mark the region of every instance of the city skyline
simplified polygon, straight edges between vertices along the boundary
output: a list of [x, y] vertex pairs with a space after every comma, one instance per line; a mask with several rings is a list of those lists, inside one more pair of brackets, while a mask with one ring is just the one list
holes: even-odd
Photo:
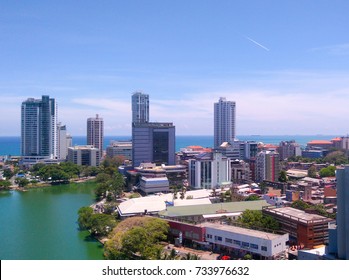
[[176, 123], [176, 135], [213, 135], [213, 104], [222, 96], [236, 102], [236, 135], [327, 134], [344, 135], [348, 133], [346, 116], [349, 99], [349, 63], [349, 36], [346, 31], [349, 21], [346, 12], [349, 7], [348, 1], [285, 1], [278, 3], [271, 1], [222, 1], [215, 3], [208, 1], [176, 1], [175, 3], [155, 0], [148, 3], [140, 1], [112, 2], [99, 5], [91, 1], [80, 3], [60, 2], [52, 3], [36, 0], [29, 3], [15, 3], [9, 2], [0, 4], [2, 42], [0, 46], [0, 89], [2, 118], [0, 136], [20, 136], [20, 104], [29, 98], [39, 98], [43, 95], [54, 97], [59, 107], [58, 119], [72, 136], [85, 135], [87, 117], [98, 114], [104, 117], [105, 135], [131, 135], [132, 118], [130, 97], [136, 90], [149, 94], [152, 120]]

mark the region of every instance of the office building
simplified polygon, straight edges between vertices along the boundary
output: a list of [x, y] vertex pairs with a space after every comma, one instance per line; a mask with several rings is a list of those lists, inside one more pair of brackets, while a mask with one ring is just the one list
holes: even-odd
[[148, 123], [149, 121], [149, 96], [148, 94], [144, 94], [140, 92], [135, 92], [132, 96], [132, 123]]
[[302, 155], [302, 152], [299, 144], [298, 144], [293, 140], [291, 141], [281, 141], [277, 150], [280, 156], [280, 160], [286, 160], [289, 158]]
[[100, 150], [91, 145], [80, 145], [82, 146], [78, 146], [70, 147], [68, 149], [68, 161], [78, 165], [91, 166], [99, 166], [100, 160]]
[[132, 143], [133, 147], [132, 156], [132, 163], [134, 167], [138, 166], [142, 163], [154, 163], [158, 165], [164, 164], [169, 165], [175, 165], [175, 126], [171, 123], [133, 123], [132, 130]]
[[106, 149], [106, 155], [111, 158], [116, 156], [120, 156], [127, 160], [132, 160], [132, 141], [111, 141], [109, 146]]
[[57, 143], [58, 139], [57, 134], [57, 105], [54, 98], [50, 98], [49, 96], [42, 96], [41, 99], [30, 98], [23, 102], [21, 106], [21, 155], [26, 158], [35, 157], [36, 159], [41, 158], [46, 158], [55, 159], [57, 156]]
[[103, 151], [104, 131], [104, 127], [103, 118], [100, 118], [98, 114], [97, 114], [95, 118], [88, 118], [87, 121], [87, 145], [92, 145], [100, 151], [100, 155], [102, 156]]
[[188, 180], [191, 187], [197, 189], [203, 188], [204, 189], [213, 189], [219, 187], [219, 188], [227, 183], [231, 183], [231, 160], [222, 154], [223, 153], [214, 152], [212, 153], [206, 153], [198, 155], [195, 159], [190, 159], [188, 165], [189, 172], [189, 176]]
[[236, 110], [236, 106], [234, 101], [227, 101], [226, 98], [221, 97], [217, 103], [214, 103], [214, 147], [218, 147], [224, 142], [231, 143], [235, 138], [235, 126]]

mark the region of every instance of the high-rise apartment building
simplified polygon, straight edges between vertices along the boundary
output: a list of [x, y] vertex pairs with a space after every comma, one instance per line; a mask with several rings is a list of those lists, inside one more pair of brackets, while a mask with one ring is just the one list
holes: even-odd
[[217, 103], [214, 103], [214, 146], [216, 147], [220, 146], [224, 142], [231, 143], [235, 138], [235, 127], [236, 109], [236, 105], [234, 101], [227, 101], [226, 98], [221, 97]]
[[87, 145], [92, 145], [100, 151], [100, 155], [102, 156], [103, 151], [104, 131], [104, 127], [103, 118], [100, 118], [98, 114], [97, 114], [95, 118], [88, 118], [87, 121]]
[[58, 139], [57, 132], [57, 105], [54, 98], [45, 95], [40, 99], [28, 98], [26, 101], [22, 102], [21, 109], [21, 155], [24, 157], [39, 157], [55, 159], [57, 156], [57, 143]]
[[264, 180], [275, 182], [279, 180], [278, 179], [280, 171], [279, 155], [277, 152], [271, 151], [262, 151], [257, 154], [255, 164], [255, 179], [257, 182], [261, 182]]
[[67, 158], [68, 152], [68, 148], [67, 143], [68, 145], [67, 136], [68, 138], [67, 133], [66, 127], [65, 125], [61, 125], [61, 123], [58, 123], [57, 128], [58, 142], [57, 140], [58, 146], [57, 150], [58, 150], [57, 158], [65, 160]]
[[132, 96], [132, 123], [148, 123], [149, 121], [149, 96], [148, 94], [144, 94], [140, 92], [135, 92]]

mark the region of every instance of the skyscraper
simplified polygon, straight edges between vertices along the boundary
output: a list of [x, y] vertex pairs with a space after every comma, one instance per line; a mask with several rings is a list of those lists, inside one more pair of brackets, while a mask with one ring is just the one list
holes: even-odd
[[227, 142], [231, 143], [235, 138], [235, 119], [236, 111], [235, 109], [236, 105], [234, 101], [227, 101], [226, 98], [221, 97], [217, 103], [214, 103], [214, 146], [216, 147], [220, 146], [223, 142]]
[[149, 96], [148, 94], [144, 94], [140, 92], [135, 92], [132, 96], [132, 123], [145, 123], [149, 122]]
[[21, 155], [25, 157], [40, 157], [53, 159], [57, 157], [57, 143], [58, 139], [57, 134], [57, 105], [54, 99], [47, 96], [42, 96], [42, 99], [28, 98], [26, 101], [22, 102], [21, 109]]
[[88, 118], [87, 121], [87, 145], [92, 145], [100, 151], [100, 155], [102, 156], [103, 148], [104, 135], [103, 118], [100, 118], [98, 114], [97, 114], [95, 118]]

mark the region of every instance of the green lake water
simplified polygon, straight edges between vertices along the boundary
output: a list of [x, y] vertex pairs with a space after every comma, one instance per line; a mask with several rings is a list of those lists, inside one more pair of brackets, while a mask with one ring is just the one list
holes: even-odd
[[94, 192], [93, 194], [94, 182], [74, 184], [61, 185], [43, 188], [33, 189], [26, 192], [13, 191], [7, 192], [0, 192], [0, 260], [98, 260], [103, 259], [103, 249], [101, 244], [93, 239], [88, 238], [88, 232], [78, 230], [77, 219], [77, 212], [80, 207], [92, 204], [94, 200]]

